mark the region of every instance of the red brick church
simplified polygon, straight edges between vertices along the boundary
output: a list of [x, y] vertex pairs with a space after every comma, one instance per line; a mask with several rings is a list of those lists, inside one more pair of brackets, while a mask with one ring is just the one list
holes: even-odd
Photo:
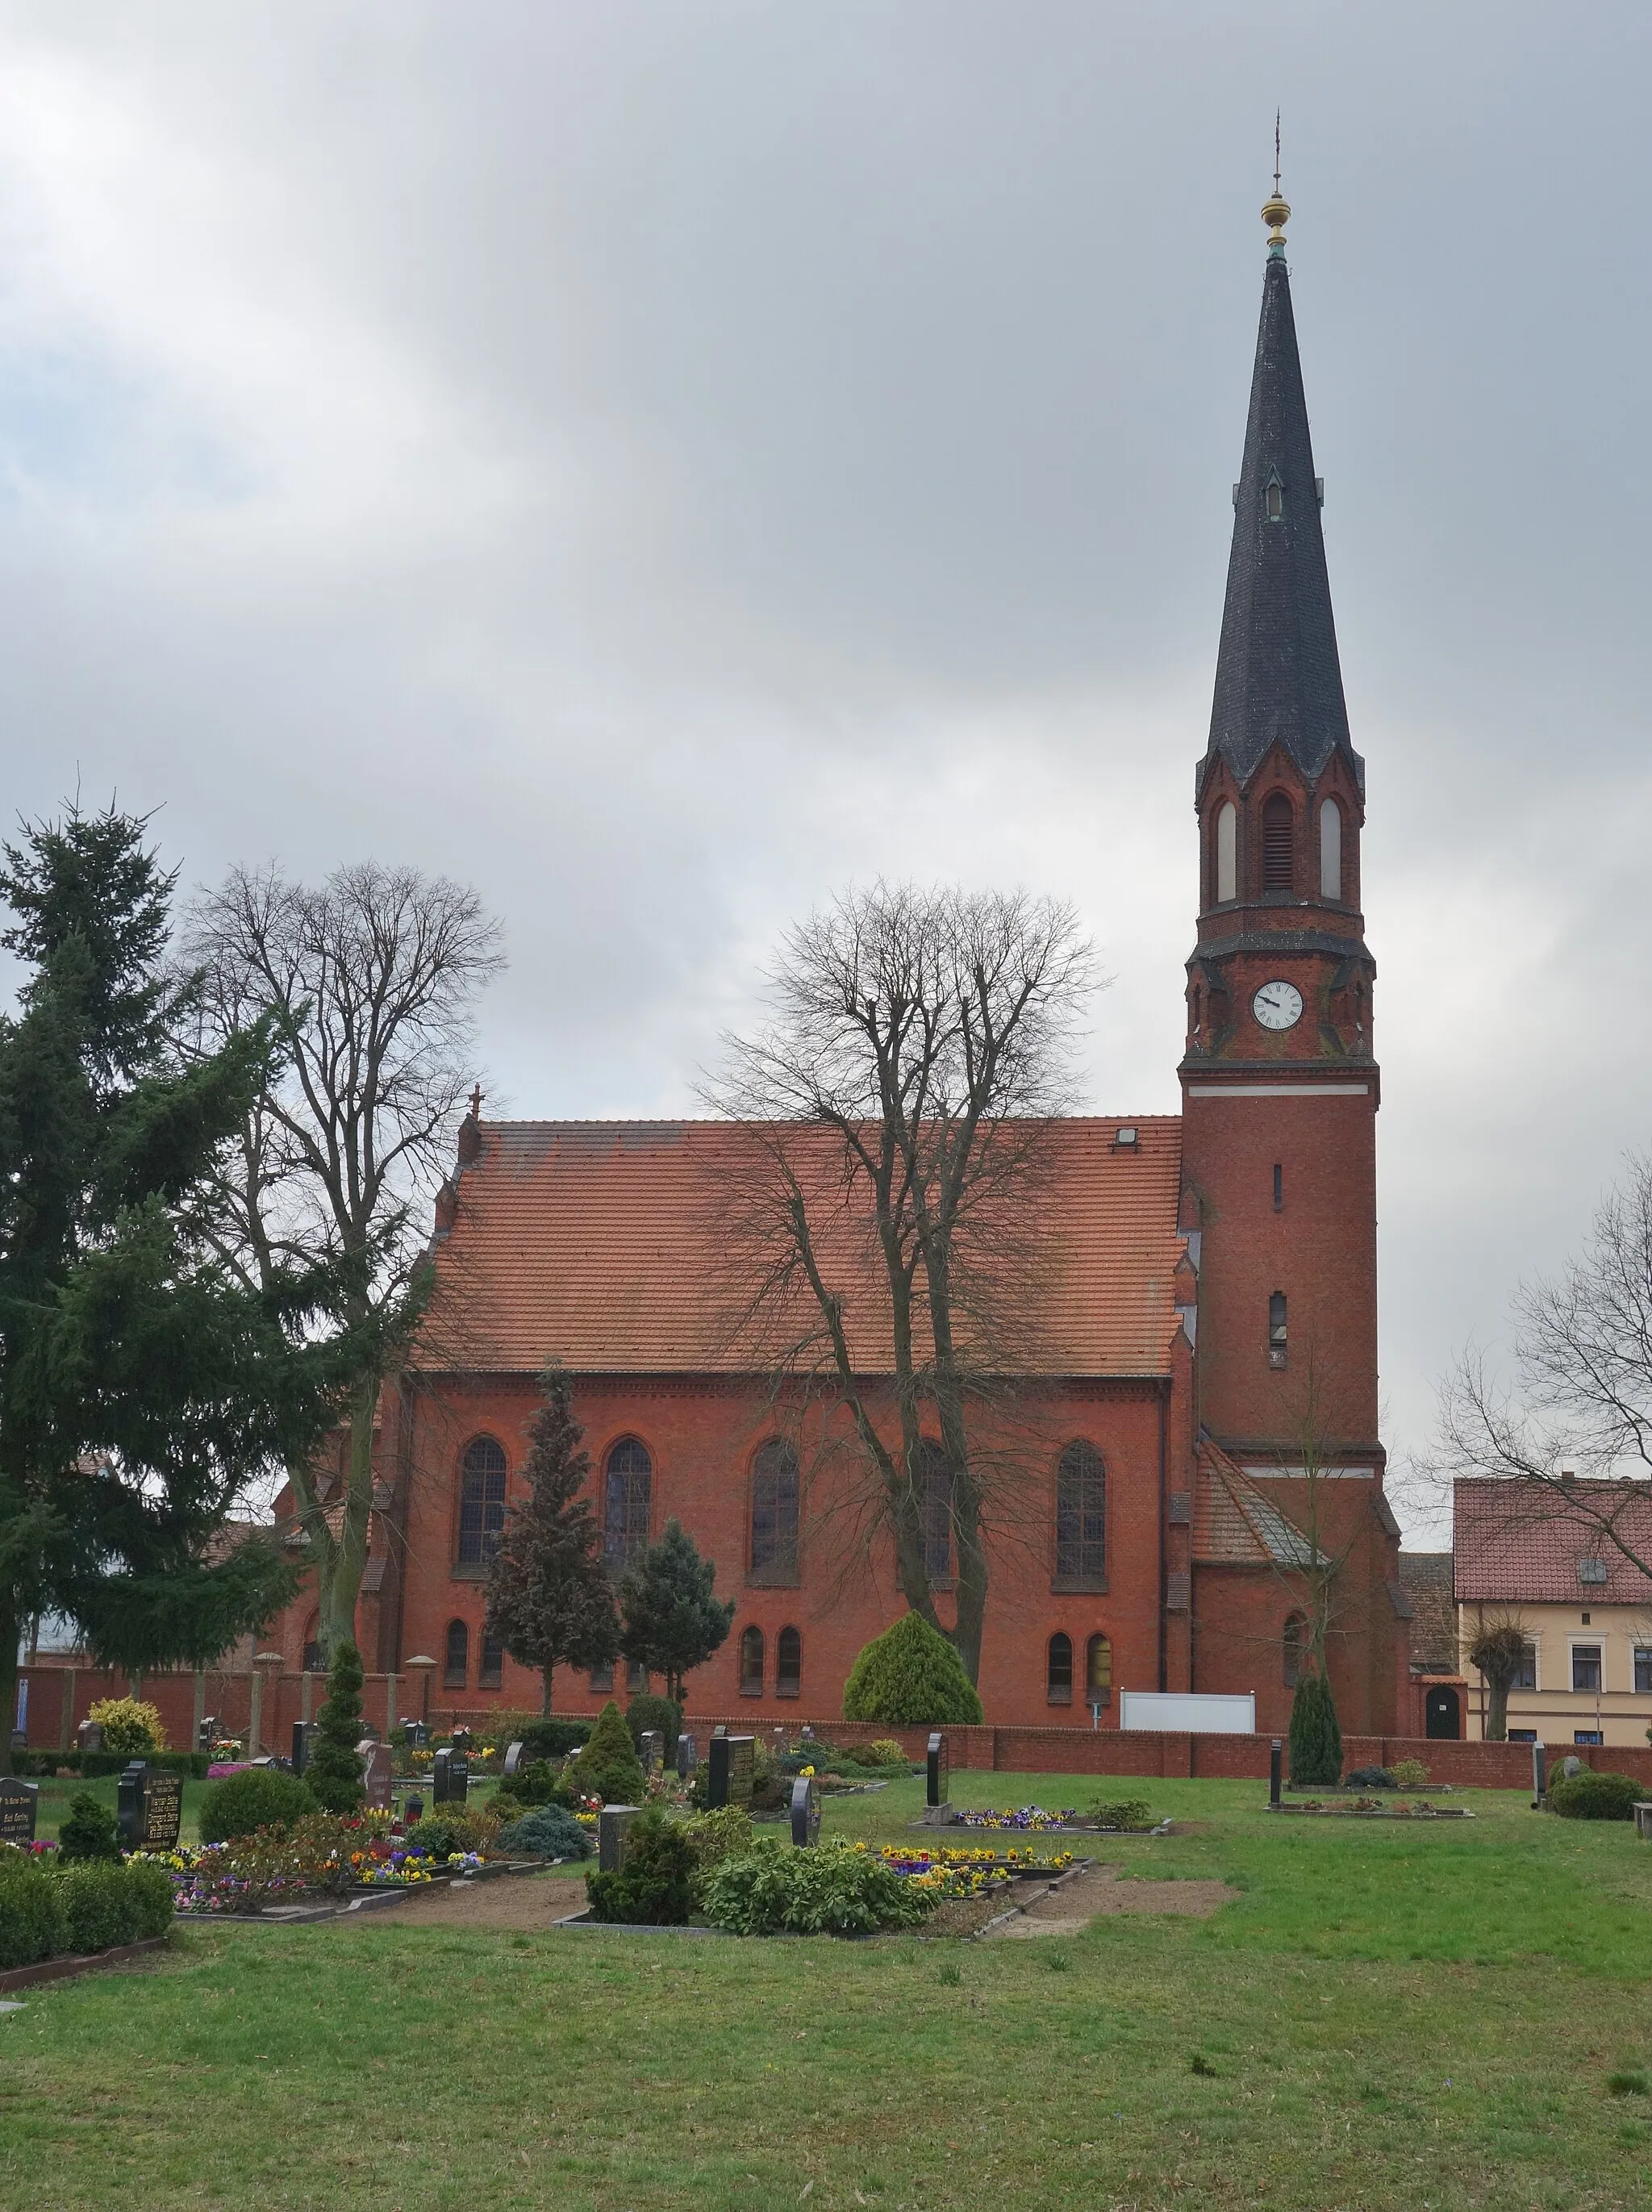
[[[1054, 1173], [1064, 1243], [1039, 1333], [1048, 1351], [1021, 1400], [1023, 1512], [994, 1560], [979, 1685], [989, 1722], [1116, 1726], [1121, 1690], [1254, 1691], [1260, 1729], [1285, 1723], [1304, 1633], [1304, 1567], [1315, 1553], [1334, 1562], [1329, 1662], [1344, 1730], [1382, 1735], [1406, 1726], [1404, 1599], [1378, 1427], [1373, 975], [1359, 898], [1365, 769], [1349, 735], [1278, 206], [1274, 206], [1207, 745], [1195, 771], [1197, 939], [1188, 961], [1181, 1115], [1076, 1117], [1058, 1128]], [[902, 1610], [890, 1540], [874, 1539], [851, 1573], [810, 1511], [811, 1492], [774, 1413], [768, 1376], [744, 1370], [716, 1327], [719, 1243], [704, 1201], [708, 1176], [738, 1133], [723, 1123], [485, 1121], [465, 1120], [434, 1231], [440, 1304], [462, 1318], [464, 1352], [414, 1367], [383, 1400], [370, 1551], [357, 1627], [368, 1669], [404, 1674], [410, 1657], [434, 1657], [433, 1712], [538, 1705], [539, 1682], [483, 1634], [485, 1562], [519, 1482], [543, 1363], [555, 1356], [572, 1375], [610, 1560], [616, 1566], [674, 1516], [691, 1534], [738, 1607], [728, 1643], [688, 1684], [694, 1712], [831, 1717], [855, 1652]], [[592, 1712], [615, 1686], [604, 1674], [556, 1679], [557, 1709]], [[313, 1609], [297, 1604], [274, 1638], [295, 1670], [313, 1638]]]

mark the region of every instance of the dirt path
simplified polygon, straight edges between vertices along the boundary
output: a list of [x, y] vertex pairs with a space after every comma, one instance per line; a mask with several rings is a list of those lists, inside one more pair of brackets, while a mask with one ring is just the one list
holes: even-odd
[[1117, 1867], [1102, 1866], [1076, 1876], [1029, 1905], [1021, 1914], [994, 1931], [987, 1941], [1079, 1934], [1097, 1917], [1124, 1914], [1148, 1914], [1208, 1917], [1240, 1893], [1217, 1880], [1128, 1881], [1121, 1879]]
[[360, 1924], [385, 1924], [392, 1919], [398, 1927], [435, 1926], [532, 1931], [549, 1928], [551, 1921], [584, 1909], [586, 1901], [584, 1877], [559, 1872], [503, 1876], [477, 1882], [446, 1884], [415, 1891], [380, 1913], [369, 1911], [349, 1917]]

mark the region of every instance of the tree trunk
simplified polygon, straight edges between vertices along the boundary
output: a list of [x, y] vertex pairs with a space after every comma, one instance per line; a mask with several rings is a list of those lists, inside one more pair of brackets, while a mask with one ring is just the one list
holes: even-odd
[[361, 1379], [351, 1395], [349, 1452], [343, 1522], [329, 1565], [331, 1572], [321, 1575], [319, 1637], [329, 1665], [339, 1643], [356, 1641], [355, 1613], [367, 1557], [372, 1498], [374, 1419], [380, 1393], [380, 1378], [376, 1374]]
[[542, 1669], [542, 1717], [549, 1717], [552, 1711], [552, 1690], [553, 1666], [546, 1665]]
[[0, 1729], [0, 1776], [10, 1777], [15, 1771], [11, 1743], [12, 1729], [15, 1723], [19, 1644], [21, 1621], [13, 1593], [9, 1589], [0, 1595], [0, 1719], [3, 1719], [3, 1728]]
[[1494, 1675], [1488, 1677], [1488, 1707], [1485, 1732], [1487, 1741], [1507, 1741], [1507, 1711], [1510, 1682], [1506, 1679]]

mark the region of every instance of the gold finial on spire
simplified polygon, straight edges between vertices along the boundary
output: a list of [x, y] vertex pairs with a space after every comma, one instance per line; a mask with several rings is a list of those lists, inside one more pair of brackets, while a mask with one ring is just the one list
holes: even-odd
[[1269, 254], [1282, 256], [1285, 249], [1285, 226], [1290, 218], [1291, 210], [1280, 193], [1280, 112], [1276, 109], [1274, 191], [1272, 196], [1261, 210], [1261, 219], [1270, 226], [1268, 242]]

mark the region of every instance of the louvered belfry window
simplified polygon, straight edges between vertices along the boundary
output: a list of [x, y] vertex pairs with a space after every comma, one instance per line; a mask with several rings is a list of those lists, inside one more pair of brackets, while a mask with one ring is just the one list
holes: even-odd
[[1293, 887], [1294, 816], [1289, 799], [1282, 793], [1274, 793], [1266, 800], [1262, 811], [1262, 854], [1263, 887], [1265, 890], [1290, 890]]

